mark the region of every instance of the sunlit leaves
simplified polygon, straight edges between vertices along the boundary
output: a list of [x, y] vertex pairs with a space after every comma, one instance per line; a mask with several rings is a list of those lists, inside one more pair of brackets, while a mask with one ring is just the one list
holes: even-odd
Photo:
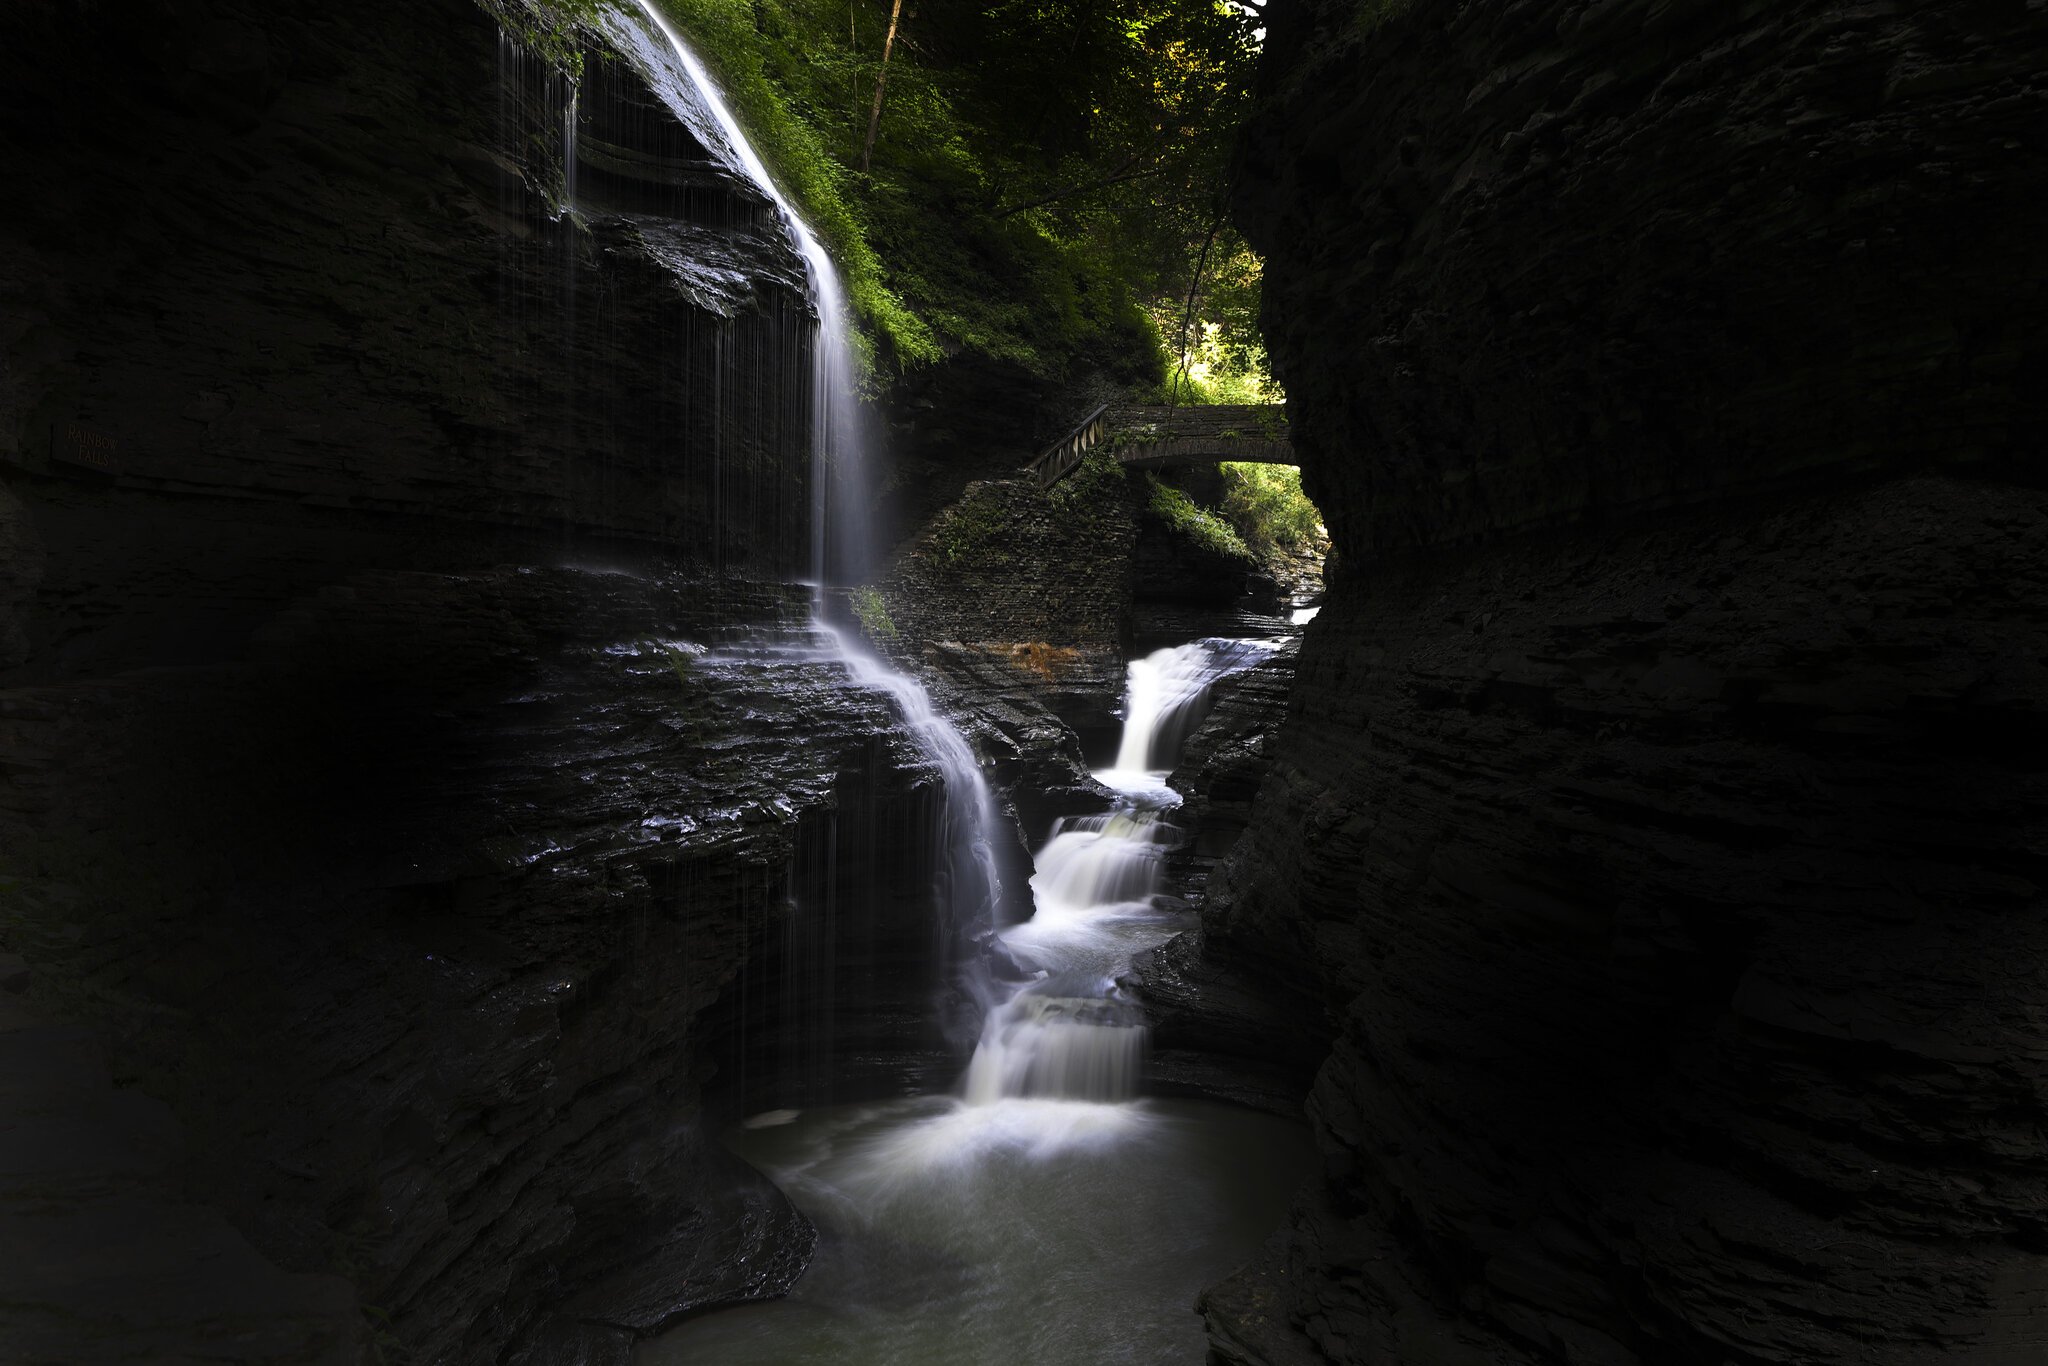
[[[936, 355], [909, 306], [953, 346], [1005, 357], [1052, 376], [1080, 367], [1105, 368], [1131, 381], [1157, 371], [1157, 328], [1139, 304], [1183, 297], [1196, 253], [1223, 209], [1234, 134], [1248, 107], [1258, 19], [1248, 9], [1206, 0], [905, 0], [869, 173], [857, 168], [892, 0], [666, 0], [716, 63], [752, 85], [741, 110], [844, 259], [857, 305], [902, 362]], [[1250, 352], [1242, 287], [1220, 276], [1204, 287], [1204, 318], [1219, 324], [1222, 353], [1241, 371]]]

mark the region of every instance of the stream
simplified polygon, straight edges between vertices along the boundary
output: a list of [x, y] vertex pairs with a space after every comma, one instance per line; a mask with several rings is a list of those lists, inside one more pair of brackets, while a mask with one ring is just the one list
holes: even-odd
[[1176, 797], [1166, 775], [1213, 682], [1259, 657], [1261, 642], [1209, 640], [1160, 651], [1132, 663], [1118, 761], [1094, 775], [1119, 795], [1112, 812], [1063, 818], [1034, 857], [1033, 917], [999, 932], [1003, 947], [1031, 976], [999, 987], [974, 1055], [953, 1093], [755, 1116], [729, 1138], [734, 1150], [772, 1177], [821, 1231], [816, 1259], [789, 1297], [698, 1317], [643, 1346], [641, 1366], [693, 1363], [1197, 1363], [1207, 1348], [1194, 1297], [1243, 1262], [1280, 1222], [1311, 1149], [1300, 1123], [1216, 1103], [1142, 1097], [1146, 1026], [1114, 981], [1134, 955], [1185, 927], [1181, 916], [1154, 908]]
[[[1300, 1123], [1214, 1103], [1144, 1098], [1145, 1020], [1115, 982], [1134, 956], [1187, 926], [1156, 897], [1178, 796], [1165, 781], [1217, 680], [1258, 660], [1265, 642], [1208, 638], [1163, 648], [1129, 664], [1123, 732], [1114, 762], [1094, 774], [1115, 799], [1111, 810], [1062, 818], [1034, 857], [1031, 918], [996, 931], [1004, 953], [938, 965], [981, 1004], [982, 1032], [964, 1074], [950, 1093], [753, 1115], [728, 1140], [735, 1151], [770, 1176], [820, 1230], [816, 1257], [787, 1298], [708, 1313], [642, 1345], [639, 1363], [875, 1363], [1195, 1363], [1207, 1348], [1195, 1295], [1242, 1263], [1278, 1224], [1311, 1153]], [[638, 0], [645, 24], [615, 20], [617, 38], [640, 51], [654, 84], [709, 146], [722, 145], [777, 206], [807, 267], [819, 326], [813, 362], [813, 553], [819, 585], [813, 635], [842, 661], [850, 684], [890, 695], [914, 742], [945, 780], [934, 910], [942, 943], [961, 942], [1002, 903], [992, 848], [994, 804], [972, 749], [919, 685], [826, 621], [829, 582], [860, 582], [866, 571], [864, 426], [855, 397], [844, 290], [828, 255], [773, 180], [689, 46], [647, 0]]]

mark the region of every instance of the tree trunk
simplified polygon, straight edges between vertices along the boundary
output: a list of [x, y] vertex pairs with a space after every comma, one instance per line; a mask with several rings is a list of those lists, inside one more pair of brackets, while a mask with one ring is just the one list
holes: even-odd
[[904, 0], [893, 0], [890, 22], [886, 34], [870, 115], [870, 119], [860, 161], [860, 170], [864, 173], [869, 170], [873, 146], [877, 135], [885, 88], [888, 63]]

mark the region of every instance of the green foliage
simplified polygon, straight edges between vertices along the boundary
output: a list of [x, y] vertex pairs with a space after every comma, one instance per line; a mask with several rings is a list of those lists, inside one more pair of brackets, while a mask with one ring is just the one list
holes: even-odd
[[866, 346], [858, 360], [864, 374], [873, 371], [875, 339], [879, 338], [900, 366], [936, 360], [942, 352], [932, 332], [885, 283], [881, 263], [870, 241], [870, 228], [855, 202], [842, 147], [834, 148], [816, 108], [805, 97], [817, 77], [799, 20], [808, 10], [803, 4], [750, 3], [746, 0], [658, 0], [712, 72], [726, 100], [778, 183], [840, 266], [855, 319], [864, 325]]
[[1166, 483], [1153, 474], [1147, 474], [1150, 490], [1148, 510], [1177, 534], [1212, 552], [1251, 563], [1256, 562], [1256, 557], [1232, 525], [1208, 510], [1197, 505], [1185, 492]]
[[525, 49], [574, 78], [581, 78], [583, 64], [577, 29], [595, 19], [600, 0], [480, 0], [486, 10], [490, 12], [504, 31]]
[[1219, 230], [1206, 255], [1193, 297], [1164, 301], [1158, 307], [1159, 327], [1172, 340], [1169, 377], [1160, 391], [1162, 401], [1199, 404], [1275, 404], [1284, 397], [1272, 377], [1258, 319], [1262, 285], [1262, 260], [1232, 228]]
[[1324, 535], [1319, 512], [1303, 491], [1298, 467], [1243, 463], [1225, 463], [1220, 467], [1224, 483], [1222, 512], [1253, 552], [1268, 558], [1279, 552], [1301, 551], [1313, 547]]
[[850, 605], [864, 632], [873, 642], [896, 641], [900, 636], [882, 594], [872, 586], [864, 586], [854, 590], [850, 596]]
[[886, 92], [871, 167], [859, 168], [892, 0], [660, 0], [706, 62], [773, 173], [841, 264], [855, 313], [884, 361], [911, 367], [961, 349], [1012, 362], [1051, 380], [1095, 368], [1133, 385], [1158, 384], [1163, 372], [1149, 301], [1181, 292], [1195, 249], [1219, 214], [1234, 130], [1248, 103], [1256, 18], [1224, 0], [1011, 0], [905, 9], [887, 68]]
[[1048, 500], [1061, 515], [1070, 516], [1105, 507], [1118, 498], [1129, 481], [1130, 473], [1116, 461], [1111, 448], [1098, 447], [1086, 454], [1074, 471], [1048, 492]]
[[[1092, 369], [1139, 390], [1156, 389], [1179, 350], [1180, 307], [1196, 274], [1201, 338], [1213, 323], [1219, 356], [1206, 383], [1240, 371], [1257, 297], [1239, 287], [1250, 252], [1226, 229], [1200, 272], [1194, 266], [1221, 219], [1236, 128], [1249, 108], [1259, 16], [1233, 0], [1007, 0], [905, 8], [887, 66], [887, 84], [871, 165], [861, 165], [891, 0], [657, 0], [707, 66], [779, 185], [839, 263], [859, 332], [860, 367], [870, 381], [962, 350], [1005, 361], [1055, 381]], [[517, 38], [568, 71], [581, 69], [575, 32], [612, 0], [481, 0]]]

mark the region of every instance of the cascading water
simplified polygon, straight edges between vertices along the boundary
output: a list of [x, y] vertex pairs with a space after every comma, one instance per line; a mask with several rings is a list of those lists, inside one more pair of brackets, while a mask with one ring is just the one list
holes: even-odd
[[[863, 494], [866, 464], [845, 293], [833, 261], [752, 147], [699, 58], [651, 0], [635, 0], [712, 121], [709, 126], [691, 116], [691, 101], [677, 100], [675, 111], [707, 145], [727, 156], [775, 205], [805, 263], [819, 322], [813, 354], [812, 417], [812, 561], [816, 578], [813, 628], [837, 651], [855, 682], [889, 694], [896, 702], [916, 744], [942, 776], [945, 810], [938, 839], [946, 861], [935, 880], [941, 967], [947, 967], [947, 951], [962, 932], [990, 922], [999, 886], [993, 848], [994, 802], [970, 745], [934, 705], [922, 684], [889, 668], [826, 620], [827, 586], [835, 571], [857, 581], [867, 564]], [[642, 48], [643, 57], [658, 69], [659, 52]]]
[[861, 496], [865, 486], [864, 436], [859, 412], [845, 292], [832, 259], [749, 142], [701, 60], [651, 0], [633, 0], [661, 39], [712, 122], [708, 125], [693, 117], [688, 101], [677, 101], [676, 113], [713, 152], [724, 151], [729, 164], [747, 176], [774, 204], [807, 268], [818, 321], [813, 374], [813, 562], [821, 595], [835, 565], [846, 580], [858, 583], [869, 561]]
[[1265, 641], [1210, 638], [1159, 650], [1129, 665], [1125, 725], [1111, 776], [1103, 778], [1113, 786], [1126, 787], [1148, 772], [1160, 778], [1172, 767], [1187, 736], [1204, 717], [1214, 685], [1222, 678], [1250, 665], [1272, 647]]
[[577, 196], [577, 144], [578, 92], [572, 87], [566, 99], [563, 124], [564, 202], [565, 212], [574, 213]]
[[968, 1101], [982, 1105], [1005, 1097], [1048, 1096], [1104, 1101], [1136, 1096], [1147, 1038], [1142, 1019], [1114, 981], [1135, 953], [1164, 939], [1179, 926], [1153, 908], [1170, 829], [1164, 817], [1180, 800], [1165, 781], [1187, 735], [1203, 714], [1216, 681], [1260, 659], [1270, 646], [1258, 641], [1210, 639], [1161, 650], [1128, 666], [1125, 718], [1116, 764], [1093, 775], [1121, 795], [1111, 814], [1063, 819], [1035, 859], [1035, 916], [999, 936], [1013, 958], [1043, 974], [990, 1012], [964, 1086]]
[[[1204, 1345], [1199, 1319], [1186, 1311], [1198, 1289], [1233, 1269], [1280, 1216], [1306, 1145], [1297, 1126], [1208, 1103], [1138, 1099], [1147, 1032], [1139, 1010], [1115, 984], [1133, 954], [1170, 936], [1181, 920], [1158, 906], [1157, 887], [1172, 832], [1165, 819], [1178, 801], [1157, 770], [1097, 772], [1121, 794], [1112, 812], [1061, 820], [1035, 860], [1033, 918], [999, 932], [1007, 955], [1029, 975], [991, 1009], [959, 1093], [785, 1115], [741, 1135], [737, 1149], [767, 1171], [826, 1232], [816, 1259], [789, 1298], [701, 1318], [648, 1345], [642, 1366], [945, 1363], [1177, 1362], [1200, 1359]], [[1154, 707], [1143, 699], [1152, 685], [1134, 665], [1127, 698], [1126, 741], [1137, 732], [1147, 763], [1172, 764], [1174, 753], [1149, 747], [1166, 714], [1200, 697]], [[1235, 642], [1203, 642], [1200, 663], [1167, 671], [1204, 676], [1181, 690], [1195, 695], [1258, 655]]]
[[1174, 923], [1153, 908], [1166, 832], [1158, 810], [1126, 802], [1110, 815], [1064, 818], [1035, 860], [1033, 917], [999, 936], [1014, 960], [1040, 974], [990, 1011], [962, 1087], [969, 1104], [984, 1105], [1015, 1097], [1050, 1097], [1103, 1102], [1129, 1100], [1139, 1092], [1147, 1033], [1140, 1012], [1120, 994], [1114, 980], [1135, 951], [1172, 933]]
[[888, 668], [878, 659], [853, 645], [839, 629], [819, 622], [818, 629], [832, 642], [855, 681], [892, 696], [920, 750], [938, 767], [945, 784], [944, 818], [937, 843], [945, 861], [935, 880], [935, 899], [941, 911], [936, 928], [942, 967], [946, 965], [956, 928], [989, 923], [999, 885], [992, 835], [996, 825], [993, 800], [974, 753], [956, 727], [934, 706], [928, 692], [918, 681]]
[[[1135, 1100], [1146, 1039], [1141, 1015], [1115, 985], [1132, 952], [1164, 939], [1177, 925], [1154, 901], [1172, 797], [1151, 765], [1172, 762], [1154, 735], [1189, 707], [1173, 700], [1141, 708], [1133, 691], [1130, 727], [1146, 729], [1136, 783], [1114, 770], [1098, 776], [1128, 793], [1113, 814], [1066, 820], [1038, 856], [1033, 919], [1000, 933], [1010, 957], [1032, 975], [991, 1008], [959, 1094], [759, 1116], [734, 1145], [768, 1172], [829, 1235], [791, 1297], [699, 1319], [645, 1346], [641, 1361], [755, 1363], [1161, 1362], [1191, 1359], [1201, 1350], [1200, 1322], [1185, 1310], [1197, 1288], [1226, 1274], [1276, 1221], [1290, 1189], [1299, 1129], [1267, 1117], [1197, 1103]], [[819, 323], [813, 403], [813, 561], [820, 581], [812, 637], [837, 653], [854, 682], [889, 694], [945, 785], [944, 864], [936, 878], [943, 944], [990, 920], [997, 897], [993, 802], [971, 749], [918, 683], [863, 652], [825, 621], [826, 580], [867, 564], [859, 537], [862, 452], [842, 291], [831, 261], [765, 171], [694, 55], [648, 0], [635, 0], [717, 125], [696, 130], [723, 147], [781, 211], [808, 266]]]

